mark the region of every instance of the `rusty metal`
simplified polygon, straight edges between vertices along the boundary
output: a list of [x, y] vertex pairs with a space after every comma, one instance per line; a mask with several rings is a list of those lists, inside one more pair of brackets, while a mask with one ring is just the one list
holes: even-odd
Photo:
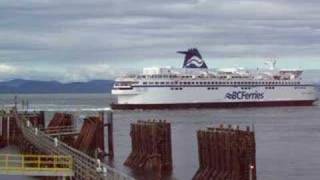
[[199, 160], [199, 168], [193, 178], [195, 180], [217, 179], [222, 180], [256, 180], [256, 172], [255, 149], [255, 140], [254, 133], [248, 126], [245, 130], [241, 130], [238, 125], [235, 129], [230, 124], [227, 128], [220, 124], [220, 127], [214, 128], [208, 128], [205, 130], [199, 130], [197, 133], [198, 144]]
[[171, 127], [170, 123], [161, 120], [157, 121], [153, 120], [154, 121], [139, 121], [136, 123], [131, 124], [131, 129], [130, 133], [132, 144], [132, 151], [124, 163], [124, 165], [134, 168], [147, 169], [151, 169], [156, 170], [159, 172], [172, 171], [172, 160], [171, 137]]

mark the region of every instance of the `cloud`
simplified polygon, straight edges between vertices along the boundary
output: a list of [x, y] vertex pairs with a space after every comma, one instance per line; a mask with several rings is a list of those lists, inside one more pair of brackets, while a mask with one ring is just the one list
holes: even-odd
[[16, 72], [16, 68], [6, 64], [0, 64], [0, 73], [3, 74], [11, 74]]
[[[116, 1], [94, 0], [90, 1], [84, 0], [70, 1], [54, 0], [34, 0], [30, 1], [24, 0], [18, 1], [2, 0], [0, 4], [0, 63], [6, 64], [12, 67], [23, 67], [28, 70], [21, 70], [30, 77], [43, 75], [47, 78], [54, 77], [60, 74], [58, 78], [67, 79], [85, 79], [115, 75], [114, 69], [143, 68], [141, 67], [167, 64], [180, 66], [180, 62], [172, 60], [182, 58], [174, 53], [175, 51], [197, 46], [206, 58], [214, 60], [209, 61], [223, 66], [222, 62], [215, 62], [220, 59], [225, 62], [236, 57], [240, 63], [247, 63], [243, 65], [259, 64], [256, 59], [262, 59], [270, 54], [274, 54], [285, 61], [289, 67], [291, 58], [301, 59], [300, 65], [306, 68], [319, 66], [320, 42], [320, 2], [313, 0], [308, 1], [292, 0], [232, 0], [228, 1], [218, 0], [211, 1], [203, 0], [166, 0], [162, 1], [148, 0], [120, 0]], [[26, 72], [34, 72], [32, 76]], [[108, 67], [100, 66], [107, 63]]]

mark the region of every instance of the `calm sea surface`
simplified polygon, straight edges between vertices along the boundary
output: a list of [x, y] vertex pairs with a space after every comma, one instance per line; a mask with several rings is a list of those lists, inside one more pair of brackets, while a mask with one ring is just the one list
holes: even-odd
[[[228, 109], [182, 110], [136, 111], [115, 111], [114, 116], [115, 166], [129, 173], [134, 174], [127, 168], [122, 166], [122, 164], [130, 152], [131, 148], [131, 143], [129, 133], [130, 123], [140, 119], [144, 120], [151, 119], [166, 119], [172, 123], [172, 143], [173, 149], [174, 169], [170, 179], [191, 179], [198, 167], [198, 157], [196, 137], [196, 130], [221, 123], [232, 124], [238, 124], [243, 126], [254, 124], [256, 133], [257, 156], [257, 165], [258, 179], [265, 180], [285, 180], [283, 179], [298, 180], [304, 179], [313, 180], [318, 180], [320, 177], [320, 106], [316, 105], [311, 107], [279, 107], [257, 108]], [[107, 108], [112, 100], [111, 95], [101, 94], [31, 94], [33, 95], [19, 94], [19, 99], [28, 99], [31, 109], [54, 110], [79, 110], [102, 109]], [[12, 105], [14, 95], [0, 95], [0, 106]]]

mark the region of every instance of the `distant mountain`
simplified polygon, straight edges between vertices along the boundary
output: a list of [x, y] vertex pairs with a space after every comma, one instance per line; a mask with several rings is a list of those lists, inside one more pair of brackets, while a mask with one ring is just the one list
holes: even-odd
[[15, 80], [0, 82], [0, 93], [110, 93], [114, 82], [113, 80], [94, 80], [86, 82], [79, 82], [63, 83], [56, 81], [43, 81], [31, 80], [15, 79]]

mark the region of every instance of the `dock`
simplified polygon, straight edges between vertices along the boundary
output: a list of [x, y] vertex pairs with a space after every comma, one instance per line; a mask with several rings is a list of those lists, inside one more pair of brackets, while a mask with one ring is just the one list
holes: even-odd
[[[2, 134], [7, 136], [1, 140], [1, 143], [5, 143], [10, 141], [10, 139], [18, 139], [20, 143], [24, 142], [30, 143], [30, 149], [36, 154], [4, 154], [0, 155], [0, 174], [13, 175], [45, 176], [68, 177], [78, 179], [88, 179], [131, 180], [135, 178], [133, 178], [107, 165], [101, 160], [97, 158], [94, 158], [83, 152], [59, 140], [55, 136], [61, 136], [79, 133], [78, 131], [69, 127], [63, 128], [60, 132], [49, 129], [41, 129], [33, 125], [30, 121], [30, 113], [19, 112], [14, 108], [8, 112], [4, 112], [1, 114], [2, 130]], [[26, 146], [26, 144], [24, 143], [20, 146]], [[47, 134], [45, 130], [49, 131]]]
[[[106, 158], [113, 161], [113, 110], [97, 111], [98, 114], [85, 116], [81, 128], [77, 128], [76, 116], [69, 112], [55, 112], [50, 122], [45, 126], [44, 112], [32, 112], [18, 111], [15, 107], [9, 111], [0, 113], [0, 148], [10, 145], [15, 145], [21, 153], [12, 154], [8, 153], [0, 154], [0, 175], [23, 175], [57, 179], [102, 180], [133, 180], [134, 178], [106, 164]], [[238, 126], [221, 124], [217, 126], [212, 126], [193, 132], [197, 135], [198, 147], [199, 167], [191, 179], [195, 180], [218, 179], [225, 180], [235, 179], [256, 180], [256, 150], [254, 126], [243, 129]], [[164, 120], [148, 119], [150, 120], [138, 120], [130, 124], [130, 131], [127, 135], [131, 137], [131, 152], [123, 164], [133, 172], [137, 170], [146, 174], [147, 178], [143, 175], [136, 178], [157, 180], [169, 178], [165, 176], [175, 171], [172, 150], [173, 143], [171, 137], [172, 130], [170, 121]], [[105, 139], [108, 145], [105, 150]], [[105, 134], [105, 128], [107, 128], [107, 134]]]

